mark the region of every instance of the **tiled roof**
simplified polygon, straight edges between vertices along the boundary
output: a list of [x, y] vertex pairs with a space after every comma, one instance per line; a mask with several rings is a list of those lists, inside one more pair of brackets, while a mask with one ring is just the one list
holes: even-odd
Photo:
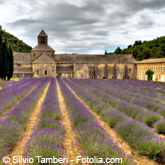
[[38, 36], [47, 36], [47, 35], [43, 29]]
[[75, 54], [77, 55], [73, 54], [55, 54], [55, 61], [58, 63], [75, 63], [79, 64], [82, 63], [86, 64], [93, 63], [136, 63], [135, 59], [133, 58], [132, 54], [128, 55], [90, 55], [84, 54], [85, 55], [80, 54], [82, 55]]
[[30, 53], [13, 53], [14, 59], [14, 63], [17, 64], [15, 63], [22, 64], [27, 64], [31, 62], [31, 58]]
[[160, 63], [165, 62], [165, 58], [156, 58], [154, 59], [148, 59], [136, 62], [138, 63], [136, 64], [140, 63], [138, 64], [143, 63]]
[[68, 66], [62, 67], [58, 66], [56, 69], [56, 72], [59, 73], [74, 73], [74, 71], [73, 66]]
[[44, 53], [36, 59], [33, 63], [38, 64], [42, 63], [43, 65], [43, 63], [45, 64], [49, 64], [52, 63], [50, 64], [55, 63], [53, 60]]
[[43, 50], [49, 51], [53, 51], [54, 53], [54, 49], [53, 49], [48, 45], [44, 44], [40, 44], [38, 45], [31, 50], [32, 51], [37, 51], [35, 50], [39, 51], [37, 50], [41, 51], [45, 51]]

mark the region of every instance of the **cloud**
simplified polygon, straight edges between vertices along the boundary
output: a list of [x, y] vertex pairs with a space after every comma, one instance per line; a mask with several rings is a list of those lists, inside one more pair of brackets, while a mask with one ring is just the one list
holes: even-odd
[[0, 4], [3, 4], [5, 2], [2, 0], [0, 0]]
[[[14, 9], [13, 16], [11, 15], [10, 21], [4, 23], [13, 33], [16, 32], [16, 35], [33, 47], [37, 44], [37, 36], [43, 27], [49, 38], [49, 44], [58, 52], [63, 52], [70, 49], [71, 53], [74, 50], [82, 49], [95, 50], [102, 50], [106, 47], [116, 45], [127, 45], [136, 40], [141, 40], [147, 38], [150, 36], [154, 38], [155, 36], [165, 34], [162, 30], [157, 33], [155, 27], [161, 27], [158, 29], [163, 29], [164, 24], [160, 21], [165, 15], [165, 5], [164, 0], [148, 0], [144, 1], [140, 0], [101, 0], [75, 0], [58, 0], [54, 1], [48, 0], [38, 0], [34, 1], [30, 0], [22, 1], [16, 0], [12, 3], [8, 0], [7, 0], [6, 11], [9, 7]], [[5, 21], [9, 15], [6, 16], [1, 22]], [[152, 35], [148, 33], [152, 31]], [[0, 3], [4, 1], [0, 0]], [[21, 33], [18, 33], [19, 29]]]
[[101, 55], [105, 54], [105, 50], [97, 49], [92, 49], [86, 52], [88, 53], [85, 54], [103, 54]]

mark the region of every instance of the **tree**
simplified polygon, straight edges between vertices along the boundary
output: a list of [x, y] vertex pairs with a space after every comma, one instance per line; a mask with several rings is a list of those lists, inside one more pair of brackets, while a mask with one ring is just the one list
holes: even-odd
[[149, 48], [147, 47], [145, 47], [143, 51], [143, 58], [145, 59], [149, 59], [150, 57], [150, 53], [151, 53]]
[[146, 71], [145, 74], [148, 75], [148, 79], [150, 82], [153, 78], [154, 71], [153, 73], [153, 71], [149, 69], [149, 70]]
[[138, 51], [137, 58], [135, 58], [139, 61], [143, 60], [143, 55], [141, 51]]
[[122, 51], [123, 50], [119, 47], [117, 47], [114, 53], [116, 54], [120, 54]]
[[9, 65], [8, 66], [8, 70], [7, 79], [10, 80], [10, 79], [13, 75], [14, 67], [13, 54], [11, 46], [9, 46], [9, 52], [8, 50], [9, 54], [9, 60], [8, 61]]
[[163, 57], [164, 53], [161, 51], [160, 47], [152, 47], [151, 52], [151, 56], [149, 57], [154, 58], [159, 58]]
[[1, 69], [2, 74], [1, 75], [1, 79], [4, 79], [5, 81], [7, 74], [7, 54], [8, 50], [7, 45], [7, 41], [5, 37], [5, 41], [6, 42], [2, 43], [2, 49], [3, 47], [2, 52], [2, 71]]
[[107, 51], [105, 49], [105, 54], [107, 54]]
[[164, 42], [161, 46], [161, 50], [164, 54], [163, 56], [165, 57], [165, 44]]
[[132, 45], [128, 45], [127, 49], [128, 47], [128, 49], [132, 47]]
[[5, 41], [3, 43], [2, 38], [2, 30], [0, 30], [0, 78], [5, 80], [7, 76], [8, 80], [13, 76], [13, 69], [14, 71], [13, 67], [14, 63], [13, 65], [13, 54], [11, 46], [8, 47], [7, 45], [7, 41], [5, 37]]

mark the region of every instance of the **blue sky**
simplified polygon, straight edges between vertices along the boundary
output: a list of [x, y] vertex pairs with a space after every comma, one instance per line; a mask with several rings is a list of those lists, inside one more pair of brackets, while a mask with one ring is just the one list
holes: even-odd
[[29, 45], [33, 47], [37, 46], [37, 37], [43, 27], [49, 38], [49, 45], [55, 50], [57, 54], [66, 53], [95, 54], [104, 54], [105, 50], [112, 52], [118, 47], [125, 48], [129, 45], [134, 43], [135, 40], [150, 40], [165, 35], [165, 5], [164, 0], [112, 0], [58, 0], [54, 1], [50, 0], [0, 0], [0, 23], [4, 29], [22, 40]]

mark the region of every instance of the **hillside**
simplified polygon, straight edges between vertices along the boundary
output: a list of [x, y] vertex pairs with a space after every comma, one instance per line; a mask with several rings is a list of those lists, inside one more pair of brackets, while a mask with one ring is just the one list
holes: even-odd
[[32, 47], [28, 45], [21, 40], [18, 39], [18, 38], [11, 34], [1, 29], [0, 30], [1, 32], [2, 30], [3, 38], [6, 38], [9, 46], [10, 45], [11, 45], [13, 52], [22, 52], [29, 53], [31, 51]]
[[[132, 45], [127, 45], [129, 46], [125, 49], [121, 50], [120, 47], [117, 48], [114, 53], [117, 54], [130, 54], [133, 50], [133, 55], [136, 60], [139, 61], [145, 59], [156, 58], [160, 58], [165, 57], [165, 36], [161, 36], [163, 37], [160, 37], [156, 39], [154, 39], [150, 41], [134, 41], [136, 42]], [[112, 53], [107, 53], [110, 54]]]

